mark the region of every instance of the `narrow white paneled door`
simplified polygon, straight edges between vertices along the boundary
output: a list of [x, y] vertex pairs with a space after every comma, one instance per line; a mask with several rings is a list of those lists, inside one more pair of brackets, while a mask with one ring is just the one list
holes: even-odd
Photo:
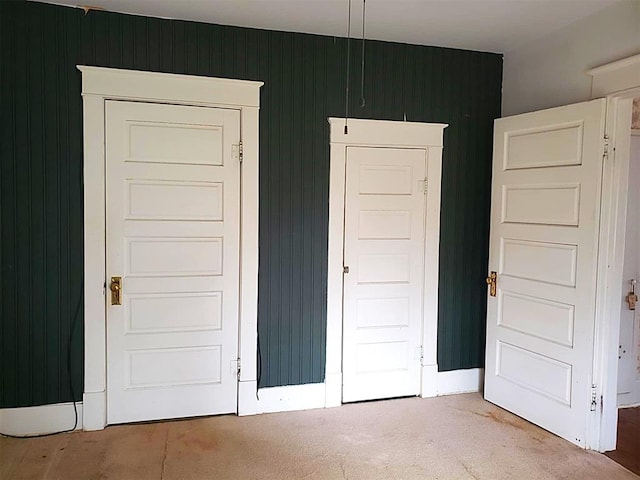
[[598, 224], [603, 151], [605, 100], [599, 100], [495, 120], [489, 271], [497, 271], [497, 295], [488, 297], [485, 392], [486, 399], [580, 446], [585, 446], [587, 426], [592, 405], [592, 371], [595, 307]]
[[343, 367], [343, 402], [416, 395], [420, 393], [420, 357], [424, 274], [425, 190], [427, 149], [347, 147], [346, 169], [344, 261]]
[[[107, 278], [107, 383], [108, 423], [114, 423], [237, 412], [237, 376], [239, 269], [239, 162], [236, 149], [240, 139], [239, 111], [199, 107], [106, 101]], [[113, 305], [109, 288], [112, 277], [122, 277], [121, 305]]]

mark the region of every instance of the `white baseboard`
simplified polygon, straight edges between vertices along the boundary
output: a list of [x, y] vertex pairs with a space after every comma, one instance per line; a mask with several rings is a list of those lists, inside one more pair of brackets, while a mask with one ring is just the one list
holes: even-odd
[[325, 408], [325, 399], [326, 389], [324, 383], [316, 383], [300, 385], [263, 388], [258, 390], [257, 413], [270, 413], [299, 410], [304, 410], [321, 408]]
[[257, 385], [257, 381], [254, 380], [250, 381], [240, 381], [238, 384], [238, 416], [254, 415], [258, 413], [257, 408], [257, 403], [258, 401], [256, 395]]
[[[75, 416], [74, 412], [73, 403], [62, 403], [49, 405], [30, 407], [0, 409], [0, 432], [4, 434], [21, 436], [26, 435], [32, 435], [52, 433], [71, 429], [74, 425]], [[76, 429], [81, 430], [83, 426], [83, 406], [82, 402], [77, 402], [78, 416], [78, 421]]]
[[[341, 405], [342, 374], [327, 375], [326, 383], [321, 383], [263, 388], [258, 390], [258, 398], [256, 398], [256, 381], [239, 382], [238, 416], [333, 407]], [[11, 435], [30, 435], [56, 432], [72, 428], [74, 420], [73, 403], [65, 403], [44, 406], [4, 409], [0, 409], [0, 432]], [[481, 391], [485, 370], [480, 368], [445, 372], [437, 372], [437, 366], [423, 366], [421, 397], [429, 397]], [[84, 393], [84, 410], [82, 401], [78, 403], [78, 424], [76, 429], [97, 430], [105, 427], [105, 392]], [[83, 419], [83, 409], [86, 414]]]
[[[258, 399], [255, 403], [255, 382], [248, 382], [246, 387], [251, 394], [242, 395], [243, 390], [242, 381], [240, 389], [241, 396], [249, 399], [248, 403], [239, 402], [239, 415], [245, 415], [291, 411], [333, 407], [341, 405], [342, 378], [341, 374], [326, 375], [325, 383], [321, 383], [263, 388], [258, 391]], [[479, 368], [441, 372], [437, 372], [437, 365], [423, 366], [422, 375], [422, 389], [421, 394], [423, 398], [463, 393], [477, 392], [481, 390], [484, 382], [484, 369]]]
[[439, 396], [455, 394], [476, 392], [481, 391], [484, 383], [484, 368], [469, 369], [457, 370], [437, 373], [437, 395]]
[[327, 408], [340, 406], [342, 403], [342, 373], [335, 373], [329, 374], [328, 372], [325, 376], [325, 386], [326, 390], [325, 395], [325, 407]]
[[635, 407], [640, 405], [640, 384], [636, 384], [631, 387], [629, 392], [617, 394], [617, 408], [624, 408]]
[[81, 423], [83, 430], [88, 431], [101, 430], [106, 427], [107, 408], [106, 403], [106, 392], [104, 391], [92, 392], [85, 392], [83, 395], [83, 422]]
[[422, 377], [421, 380], [421, 389], [420, 396], [423, 398], [428, 398], [437, 396], [438, 376], [437, 365], [423, 365], [421, 372]]
[[[270, 413], [332, 407], [341, 405], [342, 374], [328, 374], [324, 383], [264, 388], [258, 391], [258, 398], [255, 407], [243, 408], [242, 402], [239, 405], [239, 415]], [[477, 392], [482, 389], [484, 378], [484, 369], [479, 368], [441, 372], [437, 372], [437, 365], [422, 366], [422, 389], [421, 394], [423, 398], [463, 393]], [[251, 391], [255, 393], [255, 385], [251, 386]]]
[[638, 396], [637, 392], [627, 392], [629, 393], [617, 394], [617, 405], [618, 409], [623, 408], [632, 408], [640, 406], [640, 401], [638, 400]]

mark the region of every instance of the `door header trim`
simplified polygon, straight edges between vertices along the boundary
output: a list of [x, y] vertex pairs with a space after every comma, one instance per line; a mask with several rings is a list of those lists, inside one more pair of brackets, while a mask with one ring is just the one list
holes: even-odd
[[94, 95], [124, 100], [151, 101], [171, 103], [183, 103], [191, 105], [202, 105], [259, 107], [261, 82], [164, 73], [97, 67], [80, 65], [76, 67], [82, 72], [82, 95]]
[[[359, 119], [350, 119], [330, 117], [328, 121], [330, 125], [330, 142], [354, 146], [358, 145], [390, 147], [394, 146], [405, 147], [443, 147], [443, 131], [449, 124], [377, 120]], [[348, 125], [348, 133], [345, 134], [344, 126]]]
[[640, 77], [640, 53], [632, 56], [590, 69], [586, 73], [592, 77], [592, 98], [596, 98], [633, 89], [638, 87], [638, 80]]

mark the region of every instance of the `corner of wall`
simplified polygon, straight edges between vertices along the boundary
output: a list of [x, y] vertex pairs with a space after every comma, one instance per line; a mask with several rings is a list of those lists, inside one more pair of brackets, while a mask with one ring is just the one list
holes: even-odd
[[589, 100], [591, 96], [591, 79], [587, 73], [589, 69], [640, 52], [640, 46], [638, 42], [638, 25], [640, 25], [640, 5], [636, 2], [617, 2], [556, 32], [505, 53], [504, 58], [503, 81], [502, 114], [506, 116]]

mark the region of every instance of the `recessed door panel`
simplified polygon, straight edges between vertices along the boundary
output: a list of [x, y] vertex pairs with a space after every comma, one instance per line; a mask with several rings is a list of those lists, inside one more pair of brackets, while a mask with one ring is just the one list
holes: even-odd
[[500, 252], [501, 258], [499, 273], [525, 279], [573, 287], [576, 281], [577, 255], [578, 245], [572, 245], [507, 238], [503, 238]]
[[158, 237], [150, 237], [146, 238], [136, 237], [136, 239], [128, 241], [128, 273], [136, 275], [152, 275], [171, 276], [195, 274], [221, 275], [223, 262], [223, 239], [219, 237], [199, 238], [182, 238], [178, 239]]
[[219, 330], [222, 326], [222, 291], [213, 291], [198, 293], [193, 292], [185, 293], [167, 293], [163, 294], [153, 293], [129, 295], [125, 332], [134, 334], [157, 333], [176, 331], [201, 330]]
[[401, 239], [410, 239], [411, 229], [411, 212], [407, 210], [361, 210], [359, 220], [359, 239], [376, 239], [380, 240]]
[[[160, 387], [178, 387], [183, 385], [206, 384], [217, 384], [221, 382], [222, 375], [221, 368], [221, 345], [211, 345], [203, 348], [199, 347], [151, 349], [128, 351], [126, 363], [128, 368], [127, 383], [126, 389]], [[163, 368], [156, 368], [161, 364]]]
[[192, 125], [176, 122], [161, 123], [152, 121], [129, 120], [127, 124], [128, 128], [126, 139], [129, 145], [128, 156], [123, 160], [130, 162], [168, 163], [185, 164], [223, 165], [225, 160], [223, 156], [216, 153], [222, 151], [223, 139], [223, 125]]
[[579, 214], [580, 184], [535, 184], [533, 185], [503, 185], [503, 204], [502, 221], [509, 223], [520, 223], [577, 226]]
[[567, 346], [572, 346], [574, 329], [575, 307], [572, 305], [512, 292], [501, 288], [500, 293], [498, 312], [498, 324], [526, 334], [546, 339]]
[[409, 323], [409, 297], [402, 297], [398, 298], [359, 298], [356, 305], [357, 313], [357, 328], [360, 329], [386, 327], [408, 327]]
[[506, 146], [503, 151], [504, 155], [502, 163], [505, 170], [578, 165], [582, 164], [582, 156], [584, 124], [580, 121], [546, 125], [505, 132], [504, 138]]
[[523, 388], [535, 393], [543, 395], [562, 404], [570, 406], [570, 400], [572, 377], [571, 365], [553, 359], [522, 348], [499, 341], [497, 345], [497, 362], [496, 375]]
[[204, 220], [223, 221], [223, 184], [218, 182], [190, 182], [128, 181], [129, 205], [128, 219], [153, 220]]

